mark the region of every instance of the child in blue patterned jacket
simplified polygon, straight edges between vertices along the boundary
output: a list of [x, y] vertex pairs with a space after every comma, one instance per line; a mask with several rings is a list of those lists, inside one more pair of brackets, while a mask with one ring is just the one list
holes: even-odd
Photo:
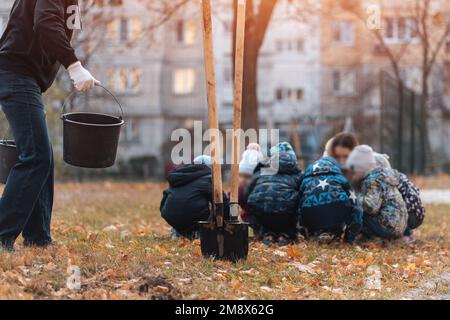
[[300, 226], [305, 228], [311, 235], [317, 235], [320, 242], [327, 243], [340, 240], [345, 231], [345, 241], [349, 243], [353, 243], [361, 228], [362, 222], [362, 210], [359, 204], [357, 197], [350, 184], [345, 177], [339, 164], [334, 158], [326, 156], [312, 165], [306, 170], [304, 178], [300, 188], [300, 201], [298, 211], [298, 222]]
[[267, 164], [259, 166], [250, 184], [245, 193], [244, 200], [253, 216], [261, 227], [262, 238], [264, 243], [269, 246], [276, 242], [279, 245], [286, 245], [297, 239], [296, 220], [296, 211], [299, 199], [299, 194], [298, 192], [302, 177], [302, 173], [298, 166], [297, 157], [291, 145], [285, 142], [279, 144], [270, 150], [271, 157]]

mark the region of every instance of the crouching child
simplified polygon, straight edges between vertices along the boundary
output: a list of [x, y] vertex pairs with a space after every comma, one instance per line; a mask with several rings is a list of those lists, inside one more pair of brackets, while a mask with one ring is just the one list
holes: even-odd
[[[408, 242], [414, 242], [415, 238], [413, 235], [413, 230], [417, 229], [423, 224], [426, 214], [426, 210], [424, 206], [421, 198], [420, 189], [404, 174], [396, 170], [394, 171], [398, 178], [399, 182], [398, 188], [402, 196], [406, 206], [408, 214], [408, 224], [407, 228], [405, 232], [405, 240]], [[375, 153], [375, 157], [378, 168], [385, 168], [389, 169], [392, 168], [389, 161], [389, 156]]]
[[398, 188], [400, 184], [399, 176], [396, 171], [392, 169], [379, 167], [377, 164], [374, 153], [371, 147], [363, 145], [356, 148], [350, 156], [347, 162], [347, 167], [349, 170], [349, 180], [360, 192], [364, 214], [362, 234], [367, 238], [379, 237], [388, 240], [393, 240], [402, 238], [407, 228], [408, 215], [406, 205]]
[[254, 216], [256, 222], [261, 228], [261, 233], [264, 243], [269, 246], [276, 242], [279, 245], [286, 245], [297, 240], [296, 219], [296, 214], [299, 198], [298, 191], [302, 177], [302, 173], [298, 166], [296, 155], [291, 145], [287, 143], [280, 143], [270, 151], [271, 156], [267, 164], [259, 166], [245, 194], [244, 200], [247, 204], [251, 215]]
[[239, 167], [239, 205], [241, 209], [240, 216], [242, 221], [250, 224], [251, 227], [254, 231], [255, 236], [258, 238], [260, 233], [259, 232], [259, 226], [255, 218], [251, 213], [249, 209], [248, 205], [245, 200], [245, 192], [250, 184], [252, 180], [254, 174], [257, 167], [264, 159], [264, 157], [261, 151], [261, 147], [257, 143], [253, 143], [248, 146], [246, 150], [243, 154]]
[[[212, 174], [211, 166], [213, 160], [208, 156], [202, 156], [194, 159], [194, 164], [186, 165], [174, 170], [168, 176], [169, 188], [164, 191], [160, 207], [161, 217], [173, 228], [172, 233], [173, 238], [184, 237], [191, 239], [198, 237], [198, 221], [206, 221], [209, 219], [213, 201]], [[225, 209], [229, 211], [228, 200], [225, 196]]]
[[363, 213], [355, 192], [346, 178], [338, 162], [333, 157], [324, 157], [309, 167], [306, 171], [300, 189], [300, 199], [298, 213], [298, 222], [301, 227], [305, 228], [310, 235], [318, 236], [319, 241], [327, 243], [341, 240], [344, 233], [344, 240], [349, 243], [353, 243], [356, 237], [360, 232], [362, 225], [362, 219]]

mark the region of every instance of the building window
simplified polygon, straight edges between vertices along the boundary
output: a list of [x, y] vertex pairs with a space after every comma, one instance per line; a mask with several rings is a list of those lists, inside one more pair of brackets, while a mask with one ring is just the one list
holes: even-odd
[[304, 40], [302, 39], [298, 39], [297, 42], [297, 51], [300, 52], [304, 52]]
[[299, 101], [303, 101], [304, 99], [304, 93], [303, 89], [297, 89], [296, 94], [296, 99]]
[[195, 69], [191, 68], [182, 68], [174, 70], [173, 75], [173, 93], [176, 95], [189, 95], [194, 93], [196, 81], [196, 74]]
[[418, 34], [417, 33], [417, 24], [415, 19], [411, 18], [385, 18], [384, 21], [384, 31], [385, 29], [384, 36], [386, 42], [393, 44], [401, 43], [405, 43], [417, 38]]
[[354, 26], [353, 22], [349, 21], [336, 21], [332, 23], [333, 31], [333, 41], [335, 44], [344, 45], [353, 45], [354, 43]]
[[126, 42], [128, 41], [129, 31], [129, 20], [124, 18], [123, 18], [121, 19], [120, 20], [120, 41], [122, 42]]
[[232, 71], [230, 67], [225, 67], [224, 70], [224, 81], [227, 85], [228, 84], [233, 82], [233, 76]]
[[230, 34], [233, 32], [232, 26], [231, 22], [227, 21], [226, 21], [222, 23], [224, 24], [223, 25], [225, 33]]
[[332, 75], [333, 89], [334, 93], [338, 95], [353, 95], [356, 91], [356, 77], [355, 72], [351, 71], [334, 71]]
[[138, 40], [141, 37], [142, 29], [141, 19], [137, 17], [131, 17], [127, 18], [122, 18], [114, 19], [108, 23], [106, 33], [107, 31], [107, 39], [115, 41], [125, 42]]
[[296, 50], [300, 53], [304, 51], [304, 40], [302, 39], [295, 40], [289, 39], [277, 39], [275, 43], [276, 51], [279, 52], [288, 51], [292, 51]]
[[279, 101], [283, 101], [283, 90], [281, 89], [277, 89], [275, 94], [276, 96], [276, 100]]
[[141, 86], [142, 70], [137, 67], [113, 67], [108, 70], [108, 78], [110, 83], [110, 87], [115, 91], [119, 93], [136, 93], [141, 90]]
[[116, 19], [112, 20], [113, 21], [108, 22], [106, 30], [106, 36], [108, 40], [114, 40], [118, 39], [118, 24]]
[[197, 32], [197, 28], [196, 24], [194, 20], [179, 20], [176, 25], [176, 38], [178, 43], [180, 44], [187, 45], [191, 45], [195, 44], [196, 40]]
[[299, 88], [295, 89], [287, 88], [277, 88], [275, 92], [275, 99], [279, 102], [299, 102], [304, 100], [304, 93], [303, 89]]

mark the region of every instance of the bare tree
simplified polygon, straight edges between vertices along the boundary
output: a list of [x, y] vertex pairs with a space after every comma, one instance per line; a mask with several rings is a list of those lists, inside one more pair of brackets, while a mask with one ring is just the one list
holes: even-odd
[[[415, 19], [417, 26], [417, 33], [420, 39], [422, 55], [421, 60], [422, 60], [421, 95], [421, 118], [424, 134], [421, 140], [422, 149], [428, 151], [427, 153], [431, 155], [430, 144], [430, 140], [428, 124], [430, 105], [430, 78], [439, 56], [442, 52], [443, 47], [450, 35], [450, 19], [447, 15], [449, 14], [450, 6], [446, 0], [434, 1], [436, 5], [436, 9], [431, 8], [433, 1], [429, 0], [416, 0], [415, 9]], [[426, 158], [422, 159], [425, 163]], [[425, 151], [422, 156], [425, 157]], [[444, 11], [446, 8], [447, 12]]]
[[[415, 38], [420, 39], [420, 55], [418, 59], [421, 63], [421, 126], [424, 133], [421, 138], [422, 157], [423, 155], [422, 163], [426, 163], [426, 155], [431, 156], [429, 130], [428, 126], [430, 102], [430, 78], [446, 41], [450, 35], [450, 19], [445, 15], [449, 13], [450, 7], [445, 0], [415, 0], [415, 4], [411, 7], [409, 18], [415, 20], [413, 33]], [[370, 30], [382, 50], [388, 59], [395, 79], [397, 83], [398, 96], [400, 109], [404, 106], [404, 79], [402, 75], [402, 66], [405, 55], [414, 51], [411, 47], [412, 38], [406, 39], [401, 44], [393, 46], [387, 43], [385, 36], [385, 29], [377, 29]], [[340, 0], [339, 4], [342, 9], [352, 13], [357, 17], [365, 24], [367, 20], [366, 8], [362, 7], [364, 1], [360, 0]], [[399, 133], [403, 131], [403, 122], [399, 118]], [[383, 9], [383, 5], [384, 1], [378, 0], [379, 9]]]

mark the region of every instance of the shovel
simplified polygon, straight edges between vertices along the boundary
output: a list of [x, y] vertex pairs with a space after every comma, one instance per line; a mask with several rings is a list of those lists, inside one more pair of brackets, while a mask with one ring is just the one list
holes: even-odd
[[[213, 209], [209, 221], [199, 222], [201, 246], [203, 257], [212, 257], [223, 260], [227, 260], [235, 262], [247, 258], [248, 252], [248, 224], [240, 223], [238, 219], [239, 214], [237, 201], [238, 191], [238, 169], [237, 160], [239, 152], [240, 135], [235, 132], [233, 142], [233, 167], [233, 187], [230, 211], [231, 221], [224, 221], [224, 207], [220, 158], [220, 144], [218, 132], [219, 127], [217, 109], [213, 43], [211, 9], [211, 0], [203, 0], [202, 5], [204, 29], [204, 54], [207, 91], [209, 127], [211, 134], [211, 155], [213, 159]], [[244, 39], [245, 23], [245, 1], [240, 0], [238, 8], [238, 26], [236, 39], [237, 43], [236, 50], [236, 78], [235, 89], [237, 94], [235, 98], [235, 116], [234, 127], [240, 129], [241, 113]]]

